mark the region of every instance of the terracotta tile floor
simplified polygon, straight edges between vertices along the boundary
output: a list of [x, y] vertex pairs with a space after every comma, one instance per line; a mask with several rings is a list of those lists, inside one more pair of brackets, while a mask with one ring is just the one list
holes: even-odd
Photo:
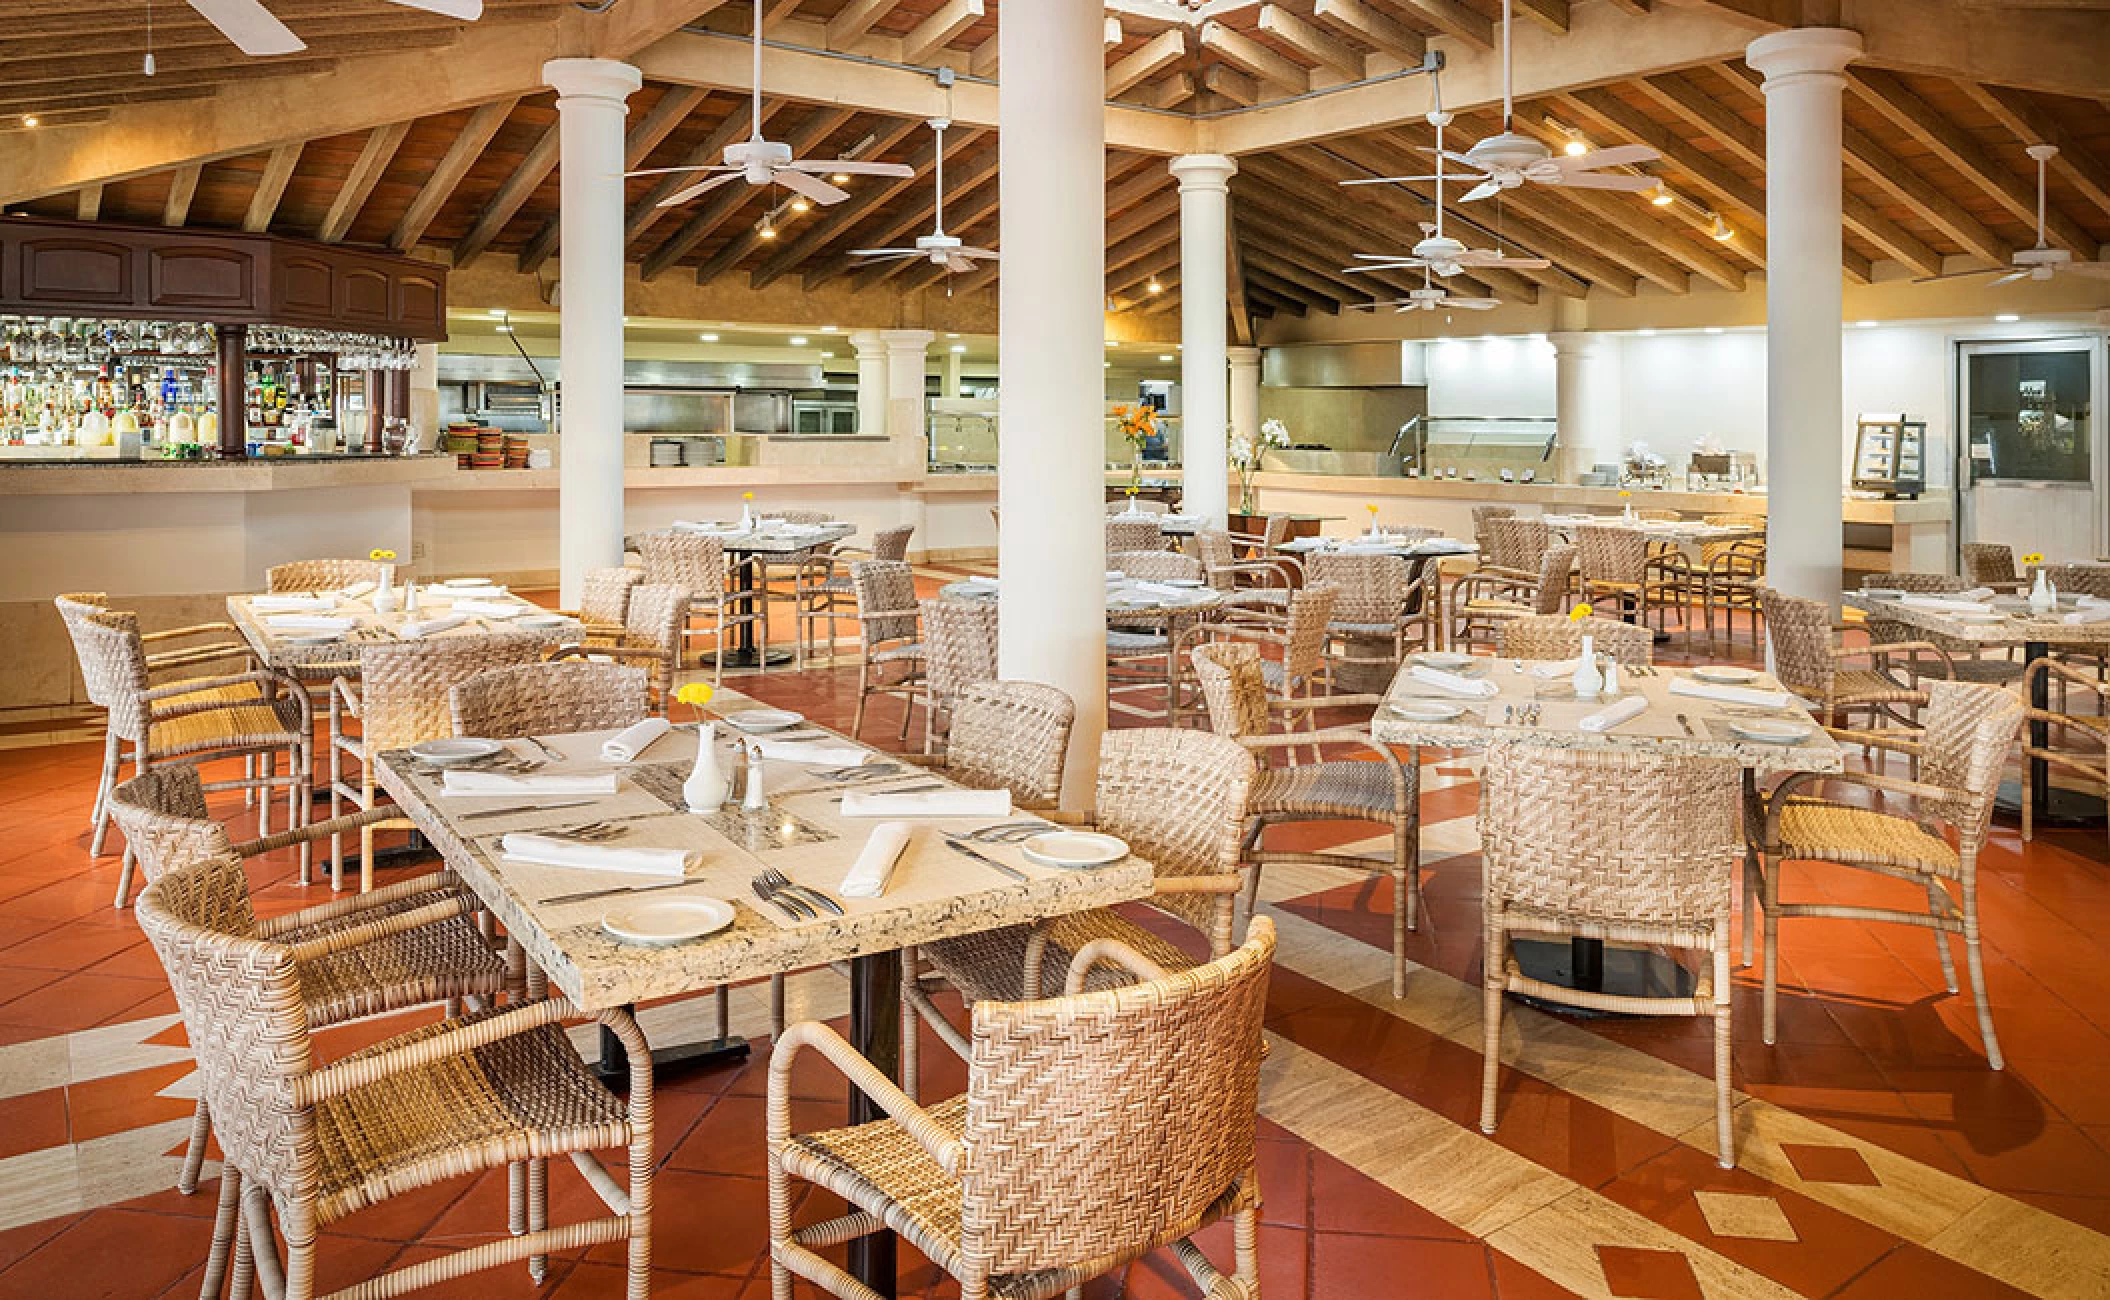
[[[1286, 868], [1263, 881], [1262, 898], [1283, 927], [1260, 1146], [1263, 1292], [1274, 1300], [1392, 1296], [2097, 1296], [2110, 1294], [2110, 977], [2100, 936], [2110, 925], [2110, 859], [2102, 835], [2052, 834], [2025, 848], [2012, 827], [1996, 827], [1981, 873], [1987, 964], [2008, 1070], [1985, 1068], [1968, 998], [1945, 994], [1929, 936], [1841, 921], [1802, 921], [1783, 936], [1780, 1046], [1758, 1041], [1756, 984], [1740, 972], [1736, 994], [1740, 1168], [1723, 1172], [1711, 1159], [1710, 1030], [1698, 1022], [1512, 1017], [1497, 1134], [1479, 1134], [1478, 875], [1471, 825], [1476, 793], [1470, 756], [1424, 754], [1428, 920], [1413, 938], [1410, 997], [1389, 998], [1387, 892], [1345, 874]], [[190, 1072], [172, 1002], [130, 914], [111, 908], [118, 859], [88, 859], [84, 824], [100, 747], [82, 744], [0, 752], [0, 1298], [193, 1294], [209, 1233], [211, 1187], [188, 1199], [171, 1190], [190, 1108]], [[766, 1296], [761, 1132], [766, 1042], [748, 1064], [666, 1081], [662, 1088], [655, 1294], [716, 1300]], [[504, 1231], [502, 1174], [418, 1191], [332, 1227], [319, 1258], [325, 1288]], [[438, 1292], [464, 1296], [617, 1296], [623, 1281], [616, 1249], [557, 1259], [540, 1289], [517, 1267], [479, 1275]], [[855, 704], [855, 669], [840, 666], [737, 679], [743, 692], [841, 725]], [[1091, 1288], [1093, 1297], [1192, 1295], [1177, 1263], [1154, 1256]], [[294, 884], [291, 862], [267, 859], [251, 868], [261, 911], [275, 913], [324, 896]], [[1834, 899], [1902, 899], [1904, 887], [1806, 868], [1790, 887]], [[802, 1073], [801, 1123], [839, 1122], [841, 1090], [820, 1073]], [[903, 1249], [902, 1294], [950, 1294], [927, 1264]], [[958, 1085], [959, 1067], [928, 1037], [925, 1095]], [[554, 1217], [588, 1204], [580, 1181], [566, 1169], [552, 1174]], [[376, 1037], [408, 1019], [340, 1030], [332, 1052]], [[889, 737], [900, 713], [882, 701], [867, 735]]]

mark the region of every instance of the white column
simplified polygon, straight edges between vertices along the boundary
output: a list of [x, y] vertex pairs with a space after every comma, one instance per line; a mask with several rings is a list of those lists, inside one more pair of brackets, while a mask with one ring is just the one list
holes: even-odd
[[1079, 3], [1022, 3], [1007, 7], [1000, 29], [1000, 295], [1000, 673], [1006, 678], [1046, 682], [1069, 694], [1077, 708], [1063, 802], [1072, 809], [1089, 805], [1106, 713], [1103, 507], [1104, 83], [1103, 8]]
[[1181, 216], [1182, 418], [1183, 511], [1222, 526], [1228, 511], [1228, 306], [1228, 179], [1238, 170], [1235, 161], [1224, 155], [1198, 154], [1173, 158], [1169, 169], [1179, 179]]
[[897, 467], [922, 467], [928, 460], [926, 433], [926, 388], [927, 348], [935, 336], [929, 330], [889, 330], [879, 333], [886, 347], [887, 432]]
[[1623, 439], [1623, 416], [1619, 342], [1616, 337], [1576, 329], [1548, 335], [1555, 354], [1556, 418], [1564, 480], [1598, 462], [1618, 460]]
[[642, 87], [638, 68], [613, 60], [568, 57], [543, 64], [544, 81], [558, 92], [560, 143], [560, 239], [563, 288], [560, 328], [562, 407], [560, 427], [560, 601], [565, 608], [576, 608], [587, 570], [622, 564], [624, 525], [622, 385], [624, 285], [624, 122], [627, 96]]
[[1843, 558], [1842, 203], [1841, 161], [1843, 69], [1863, 51], [1860, 34], [1843, 29], [1795, 28], [1760, 37], [1747, 48], [1746, 61], [1765, 76], [1767, 175], [1767, 391], [1768, 581], [1783, 592], [1837, 603]]
[[941, 377], [940, 396], [950, 399], [961, 397], [964, 380], [964, 353], [955, 345], [950, 347], [941, 355]]
[[438, 344], [423, 343], [416, 346], [414, 364], [409, 373], [409, 393], [410, 405], [408, 416], [413, 432], [419, 437], [421, 446], [433, 450], [437, 445], [440, 425], [438, 379]]
[[857, 373], [858, 431], [861, 436], [883, 436], [887, 427], [887, 364], [885, 343], [879, 330], [860, 330], [848, 334], [848, 340], [856, 351]]
[[1229, 376], [1229, 410], [1228, 427], [1232, 433], [1257, 437], [1261, 420], [1260, 403], [1262, 348], [1250, 346], [1234, 346], [1227, 349]]

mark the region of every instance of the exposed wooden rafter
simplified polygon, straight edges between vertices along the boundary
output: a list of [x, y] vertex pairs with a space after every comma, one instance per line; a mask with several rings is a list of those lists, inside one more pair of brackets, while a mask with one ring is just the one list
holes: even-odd
[[301, 157], [303, 146], [297, 143], [280, 146], [268, 155], [245, 214], [242, 227], [245, 232], [260, 233], [268, 231]]
[[405, 121], [379, 127], [370, 131], [358, 157], [332, 201], [317, 236], [324, 243], [336, 243], [344, 239], [409, 130], [412, 123]]
[[481, 105], [473, 110], [460, 133], [426, 178], [425, 182], [389, 237], [389, 247], [405, 252], [417, 244], [445, 202], [502, 126], [519, 100], [516, 96]]

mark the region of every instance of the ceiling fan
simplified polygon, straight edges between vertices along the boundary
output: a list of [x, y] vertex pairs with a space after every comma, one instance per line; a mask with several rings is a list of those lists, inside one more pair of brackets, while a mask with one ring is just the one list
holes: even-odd
[[944, 133], [952, 124], [948, 117], [931, 118], [928, 123], [936, 135], [934, 154], [936, 161], [936, 201], [933, 233], [917, 237], [913, 248], [872, 248], [851, 250], [850, 256], [880, 261], [920, 258], [945, 268], [950, 273], [964, 273], [974, 270], [976, 260], [995, 259], [999, 255], [993, 250], [965, 245], [958, 236], [947, 234], [944, 228]]
[[1991, 285], [1998, 286], [2024, 280], [2048, 281], [2059, 273], [2065, 272], [2110, 279], [2110, 263], [2095, 261], [2075, 261], [2070, 250], [2049, 246], [2046, 230], [2046, 207], [2047, 163], [2059, 153], [2058, 146], [2040, 143], [2028, 146], [2026, 151], [2037, 163], [2037, 225], [2035, 246], [2015, 251], [2009, 267], [1990, 267], [1924, 277], [1918, 283], [1997, 274]]
[[[1444, 169], [1443, 132], [1453, 116], [1441, 107], [1440, 88], [1432, 75], [1433, 106], [1426, 116], [1436, 133], [1436, 172], [1431, 178], [1436, 184], [1435, 221], [1419, 223], [1424, 235], [1408, 256], [1355, 253], [1359, 265], [1344, 268], [1344, 273], [1381, 272], [1406, 268], [1420, 268], [1442, 277], [1456, 276], [1469, 269], [1487, 267], [1539, 270], [1551, 266], [1547, 258], [1517, 257], [1495, 250], [1473, 249], [1444, 233]], [[1347, 181], [1342, 184], [1372, 183], [1361, 181]]]
[[846, 200], [850, 193], [812, 173], [879, 176], [899, 178], [913, 177], [914, 169], [901, 164], [865, 161], [856, 159], [794, 160], [789, 144], [766, 140], [761, 133], [763, 0], [754, 0], [751, 80], [753, 125], [749, 139], [725, 146], [723, 163], [646, 169], [623, 173], [627, 177], [695, 172], [718, 173], [669, 195], [656, 206], [667, 207], [683, 204], [715, 188], [742, 179], [754, 186], [778, 184], [820, 205], [832, 205]]
[[[290, 54], [307, 48], [305, 43], [257, 0], [188, 0], [190, 7], [225, 36], [245, 54], [254, 57]], [[386, 0], [399, 6], [473, 22], [482, 15], [483, 0]]]
[[1410, 290], [1405, 298], [1350, 304], [1348, 309], [1375, 311], [1390, 307], [1399, 312], [1449, 310], [1455, 308], [1473, 311], [1490, 310], [1500, 305], [1500, 299], [1452, 296], [1443, 287], [1433, 285], [1430, 268], [1424, 267], [1424, 284], [1422, 288]]
[[[1531, 183], [1550, 186], [1641, 192], [1655, 189], [1659, 183], [1653, 176], [1596, 170], [1657, 160], [1661, 154], [1649, 146], [1629, 144], [1572, 155], [1556, 155], [1541, 141], [1513, 130], [1512, 60], [1510, 50], [1511, 0], [1504, 0], [1502, 22], [1503, 130], [1476, 143], [1463, 153], [1445, 151], [1440, 140], [1431, 152], [1472, 169], [1474, 186], [1459, 201], [1473, 202]], [[1374, 178], [1354, 184], [1433, 180], [1432, 176]]]

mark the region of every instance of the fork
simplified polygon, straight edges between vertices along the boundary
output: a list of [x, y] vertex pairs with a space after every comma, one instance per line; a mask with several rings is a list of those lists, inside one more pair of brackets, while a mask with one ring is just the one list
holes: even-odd
[[758, 899], [773, 906], [794, 922], [817, 919], [817, 914], [805, 904], [796, 900], [787, 900], [765, 885], [763, 877], [758, 876], [750, 881], [752, 890]]
[[1042, 832], [1046, 827], [1040, 822], [1020, 821], [992, 825], [965, 832], [958, 833], [957, 838], [969, 839], [980, 843], [1003, 842], [1026, 838]]
[[824, 891], [792, 881], [776, 868], [768, 868], [757, 878], [766, 884], [773, 894], [782, 894], [823, 908], [839, 916], [846, 914], [843, 908]]

